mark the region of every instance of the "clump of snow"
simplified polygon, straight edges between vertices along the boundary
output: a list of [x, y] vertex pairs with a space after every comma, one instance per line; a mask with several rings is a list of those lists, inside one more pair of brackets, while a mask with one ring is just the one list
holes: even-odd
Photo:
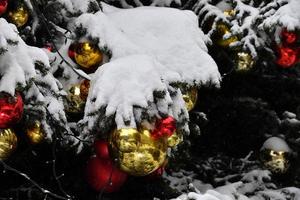
[[300, 28], [300, 22], [299, 24], [300, 19], [300, 15], [299, 11], [300, 7], [300, 1], [298, 0], [289, 0], [286, 5], [281, 6], [279, 9], [274, 12], [268, 11], [270, 12], [266, 12], [266, 18], [260, 26], [262, 28], [268, 28], [272, 29], [277, 26], [285, 27], [290, 31], [292, 31]]
[[264, 143], [261, 149], [262, 150], [266, 149], [270, 149], [276, 151], [290, 152], [292, 151], [288, 145], [283, 139], [276, 137], [272, 137], [268, 139], [264, 142]]
[[[183, 101], [181, 93], [177, 94], [177, 90], [169, 85], [173, 83], [185, 83], [189, 85], [198, 85], [210, 83], [219, 84], [220, 76], [216, 64], [212, 58], [208, 55], [206, 46], [203, 40], [204, 35], [198, 27], [197, 17], [190, 11], [181, 11], [177, 9], [165, 8], [145, 7], [130, 9], [119, 9], [103, 4], [103, 12], [98, 12], [94, 14], [82, 14], [75, 22], [75, 26], [85, 29], [87, 35], [82, 38], [90, 37], [94, 39], [99, 39], [99, 47], [102, 49], [109, 49], [112, 55], [109, 62], [99, 67], [95, 74], [92, 77], [91, 87], [85, 111], [85, 115], [91, 125], [94, 123], [92, 119], [87, 117], [101, 108], [106, 107], [105, 115], [109, 117], [115, 114], [115, 120], [119, 128], [126, 126], [136, 127], [135, 108], [140, 108], [148, 110], [148, 113], [161, 114], [167, 114], [173, 116], [179, 121], [181, 115], [185, 121], [188, 117]], [[156, 92], [163, 94], [160, 98], [156, 98], [154, 94]], [[170, 95], [170, 90], [174, 90], [175, 95]], [[182, 101], [177, 101], [179, 96]]]

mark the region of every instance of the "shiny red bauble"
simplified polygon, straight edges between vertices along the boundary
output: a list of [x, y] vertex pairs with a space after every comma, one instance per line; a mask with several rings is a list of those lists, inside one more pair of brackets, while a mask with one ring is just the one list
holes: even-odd
[[297, 40], [297, 34], [295, 32], [291, 32], [286, 29], [284, 29], [281, 34], [282, 39], [283, 43], [290, 44], [295, 43]]
[[68, 51], [68, 55], [73, 61], [75, 58], [75, 52], [76, 44], [74, 43], [70, 45]]
[[164, 136], [169, 137], [175, 132], [176, 128], [176, 121], [173, 117], [169, 116], [170, 117], [163, 118], [157, 121], [155, 127], [155, 128], [152, 132], [152, 136], [157, 139]]
[[4, 14], [6, 12], [8, 5], [8, 0], [0, 0], [0, 16]]
[[108, 142], [101, 140], [97, 140], [96, 142], [95, 140], [94, 146], [95, 152], [98, 158], [107, 159], [111, 158], [110, 157], [109, 153]]
[[108, 193], [110, 193], [118, 191], [121, 186], [123, 185], [127, 178], [127, 174], [123, 172], [114, 166], [112, 161], [109, 159], [103, 159], [96, 157], [91, 157], [87, 164], [86, 173], [87, 181], [91, 187], [95, 190], [99, 192], [102, 191]]
[[279, 47], [278, 50], [278, 57], [276, 61], [277, 64], [283, 68], [288, 68], [292, 66], [297, 63], [298, 58], [298, 54], [297, 50], [293, 49], [294, 48], [284, 47]]
[[23, 110], [23, 101], [21, 95], [18, 93], [16, 93], [15, 97], [12, 97], [11, 95], [4, 93], [0, 93], [0, 127], [1, 129], [10, 127], [12, 125], [16, 123], [22, 118]]

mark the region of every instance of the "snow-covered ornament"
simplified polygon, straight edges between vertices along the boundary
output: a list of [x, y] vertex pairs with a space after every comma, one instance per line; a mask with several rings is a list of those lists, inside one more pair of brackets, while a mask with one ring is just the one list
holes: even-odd
[[12, 125], [16, 123], [22, 118], [23, 110], [23, 100], [19, 92], [18, 94], [18, 91], [14, 97], [6, 93], [0, 93], [0, 128], [8, 128]]
[[0, 0], [0, 16], [4, 14], [6, 12], [8, 5], [8, 0]]
[[271, 137], [265, 141], [260, 151], [260, 158], [264, 166], [274, 173], [278, 173], [281, 174], [286, 173], [290, 166], [290, 160], [292, 151], [288, 145], [283, 139], [276, 137]]
[[74, 57], [75, 61], [81, 68], [83, 70], [88, 73], [93, 73], [99, 66], [102, 63], [103, 59], [103, 54], [97, 45], [89, 42], [84, 42], [76, 44]]
[[236, 65], [235, 70], [240, 72], [244, 72], [248, 71], [252, 69], [254, 64], [254, 61], [251, 55], [247, 52], [244, 52], [240, 51], [242, 52], [237, 52], [236, 61]]
[[34, 123], [30, 125], [26, 130], [26, 134], [29, 139], [30, 143], [34, 144], [38, 144], [44, 140], [45, 136], [45, 134], [43, 130], [42, 126], [40, 122], [36, 120], [36, 121], [32, 122]]
[[187, 110], [190, 111], [194, 108], [197, 102], [198, 94], [198, 89], [195, 87], [182, 87], [184, 86], [180, 87], [181, 93], [182, 91], [183, 100], [185, 101], [185, 105]]
[[23, 26], [28, 22], [29, 16], [29, 11], [27, 7], [23, 4], [23, 3], [19, 5], [14, 9], [9, 11], [8, 14], [8, 18], [11, 23], [15, 24], [18, 28]]
[[116, 162], [118, 167], [123, 171], [131, 175], [136, 176], [145, 176], [150, 174], [156, 170], [164, 164], [167, 156], [167, 137], [163, 137], [156, 139], [153, 138], [150, 131], [146, 129], [139, 130], [135, 128], [121, 128], [121, 129], [113, 131], [109, 139], [110, 147], [113, 158]]
[[2, 160], [8, 158], [16, 148], [17, 146], [17, 137], [15, 133], [12, 129], [0, 129], [0, 160]]
[[[232, 33], [230, 31], [229, 26], [222, 22], [219, 22], [217, 25], [216, 41], [216, 45], [217, 44], [222, 47], [228, 47], [233, 43], [238, 41], [238, 37], [234, 35], [231, 35]], [[230, 35], [232, 36], [228, 37], [226, 36]]]

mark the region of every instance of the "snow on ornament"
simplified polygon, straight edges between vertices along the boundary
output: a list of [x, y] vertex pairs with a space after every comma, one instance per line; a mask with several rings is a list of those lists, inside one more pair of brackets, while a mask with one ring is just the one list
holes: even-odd
[[260, 150], [260, 159], [263, 165], [272, 172], [274, 173], [281, 174], [286, 173], [290, 166], [290, 160], [292, 151], [288, 145], [283, 139], [276, 137], [271, 137], [265, 141], [261, 149]]

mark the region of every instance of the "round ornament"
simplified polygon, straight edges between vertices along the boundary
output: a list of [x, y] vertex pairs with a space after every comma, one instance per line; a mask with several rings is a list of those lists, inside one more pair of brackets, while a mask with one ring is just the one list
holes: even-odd
[[8, 5], [8, 0], [0, 0], [0, 16], [4, 14], [6, 12]]
[[225, 47], [229, 47], [229, 45], [233, 43], [238, 41], [238, 37], [234, 35], [233, 35], [225, 39], [224, 40], [224, 36], [228, 34], [228, 35], [231, 34], [230, 30], [227, 25], [221, 22], [220, 21], [217, 25], [217, 36], [216, 43], [220, 46]]
[[82, 96], [80, 88], [80, 84], [72, 85], [68, 92], [67, 99], [66, 97], [67, 103], [65, 107], [67, 113], [72, 114], [82, 114], [84, 111], [86, 101], [80, 97]]
[[11, 129], [0, 129], [0, 159], [2, 160], [8, 158], [11, 154], [16, 149], [17, 145], [17, 137], [13, 130]]
[[111, 193], [117, 191], [123, 185], [127, 178], [127, 174], [121, 171], [117, 168], [114, 166], [112, 161], [108, 159], [101, 159], [97, 157], [91, 157], [87, 164], [86, 173], [87, 181], [92, 188], [98, 192], [103, 191], [107, 193]]
[[158, 139], [153, 138], [150, 131], [145, 129], [139, 130], [132, 128], [124, 128], [113, 131], [110, 138], [110, 147], [112, 155], [117, 164], [120, 169], [129, 174], [135, 176], [144, 176], [149, 174], [153, 172], [161, 166], [162, 166], [166, 159], [167, 153], [167, 137], [162, 137]]
[[250, 54], [246, 52], [239, 52], [237, 53], [236, 64], [236, 71], [248, 71], [252, 69], [254, 64], [254, 61], [251, 55], [252, 54]]
[[88, 80], [83, 80], [80, 85], [80, 98], [84, 101], [88, 100], [87, 99], [88, 93], [89, 93], [90, 85], [90, 81]]
[[8, 12], [8, 17], [10, 22], [16, 25], [18, 28], [23, 26], [28, 22], [29, 16], [29, 11], [25, 5], [24, 4], [20, 4], [17, 8], [13, 10]]
[[176, 121], [173, 117], [169, 116], [168, 117], [157, 120], [156, 124], [155, 125], [155, 129], [151, 132], [153, 138], [158, 139], [162, 137], [168, 137], [172, 136], [176, 129]]
[[13, 97], [8, 94], [4, 93], [0, 93], [0, 128], [7, 128], [16, 123], [22, 118], [23, 110], [23, 101], [21, 95], [18, 93], [15, 94], [15, 97]]
[[97, 140], [96, 142], [95, 140], [94, 146], [95, 152], [98, 158], [107, 159], [111, 158], [110, 157], [109, 152], [108, 142], [101, 140]]
[[174, 133], [174, 134], [167, 139], [168, 146], [170, 147], [174, 147], [176, 146], [183, 141], [183, 137], [182, 134], [181, 134], [177, 131], [175, 132]]
[[28, 129], [27, 127], [26, 134], [32, 144], [37, 144], [43, 141], [45, 136], [40, 122], [39, 121], [35, 121]]
[[283, 43], [288, 44], [292, 44], [296, 42], [297, 40], [297, 34], [298, 33], [289, 31], [286, 29], [284, 29], [281, 34], [282, 39]]
[[292, 152], [292, 151], [288, 145], [283, 139], [276, 137], [271, 137], [265, 141], [260, 151], [260, 161], [261, 159], [263, 165], [272, 172], [275, 173], [282, 174], [287, 172], [290, 166], [290, 160]]
[[191, 111], [195, 106], [197, 102], [198, 95], [198, 91], [196, 87], [190, 87], [188, 88], [182, 87], [180, 88], [182, 93], [183, 99], [185, 101], [185, 105], [188, 111]]
[[293, 49], [294, 48], [284, 47], [279, 47], [278, 50], [278, 56], [276, 62], [280, 67], [285, 68], [289, 68], [293, 66], [297, 62], [298, 58], [298, 54], [297, 50]]
[[81, 66], [81, 69], [87, 72], [92, 73], [95, 71], [102, 62], [103, 58], [103, 55], [98, 46], [89, 42], [85, 42], [81, 43], [78, 43], [75, 48], [75, 55], [74, 57], [77, 64]]

